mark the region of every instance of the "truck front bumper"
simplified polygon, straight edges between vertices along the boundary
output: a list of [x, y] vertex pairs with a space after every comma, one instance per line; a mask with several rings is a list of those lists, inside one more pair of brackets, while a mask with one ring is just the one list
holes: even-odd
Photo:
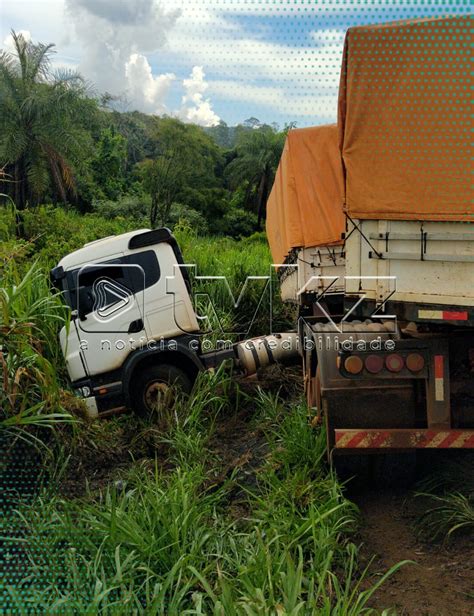
[[122, 392], [122, 382], [116, 382], [97, 385], [90, 380], [83, 380], [74, 383], [74, 390], [77, 396], [83, 399], [85, 403], [87, 415], [92, 418], [105, 414], [113, 414], [115, 411], [120, 412], [124, 407]]

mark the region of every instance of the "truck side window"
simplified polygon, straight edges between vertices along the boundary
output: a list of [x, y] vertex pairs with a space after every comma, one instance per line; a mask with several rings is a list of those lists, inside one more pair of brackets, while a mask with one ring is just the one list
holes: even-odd
[[[118, 259], [115, 259], [69, 271], [66, 278], [65, 299], [73, 311], [79, 309], [77, 296], [79, 288], [81, 297], [90, 296], [88, 304], [93, 305], [93, 284], [103, 278], [117, 283], [123, 293], [134, 294], [143, 291], [157, 282], [160, 277], [160, 270], [155, 251], [149, 250], [143, 252], [126, 255]], [[105, 302], [102, 307], [111, 305], [117, 301], [117, 296], [113, 294], [105, 295]], [[86, 314], [92, 310], [89, 306], [85, 313]], [[138, 267], [128, 267], [134, 265]]]
[[123, 264], [140, 266], [137, 268], [131, 267], [126, 269], [128, 270], [130, 287], [134, 293], [141, 291], [155, 284], [160, 279], [160, 270], [155, 251], [149, 250], [143, 252], [126, 255], [120, 260]]

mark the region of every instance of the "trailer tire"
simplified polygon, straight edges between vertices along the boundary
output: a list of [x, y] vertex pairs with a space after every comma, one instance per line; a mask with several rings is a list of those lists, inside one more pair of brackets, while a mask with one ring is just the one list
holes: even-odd
[[180, 393], [188, 394], [192, 391], [193, 382], [187, 373], [181, 369], [171, 364], [158, 364], [145, 369], [136, 376], [132, 391], [132, 404], [134, 412], [141, 417], [150, 417], [156, 414], [158, 417], [173, 407], [177, 397]]

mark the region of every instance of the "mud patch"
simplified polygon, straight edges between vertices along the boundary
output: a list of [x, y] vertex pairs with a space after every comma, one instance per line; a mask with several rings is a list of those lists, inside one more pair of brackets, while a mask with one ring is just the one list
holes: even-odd
[[362, 520], [360, 535], [362, 543], [361, 558], [367, 564], [375, 554], [375, 559], [369, 568], [374, 571], [385, 571], [401, 560], [410, 560], [416, 563], [404, 566], [381, 587], [372, 600], [372, 607], [379, 610], [393, 608], [393, 612], [400, 616], [472, 616], [474, 612], [474, 538], [470, 536], [457, 537], [446, 544], [431, 544], [418, 540], [414, 529], [416, 519], [428, 505], [408, 491], [371, 491], [354, 498], [361, 510]]

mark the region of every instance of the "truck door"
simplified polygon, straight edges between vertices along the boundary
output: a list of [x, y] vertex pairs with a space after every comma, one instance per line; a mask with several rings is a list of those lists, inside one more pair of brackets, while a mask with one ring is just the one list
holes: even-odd
[[147, 297], [145, 314], [147, 331], [150, 337], [155, 340], [172, 338], [180, 336], [185, 333], [193, 333], [198, 331], [199, 327], [183, 274], [185, 270], [180, 268], [177, 263], [178, 259], [171, 245], [163, 242], [157, 245], [156, 250], [160, 264], [161, 276]]
[[158, 280], [160, 273], [155, 253], [151, 249], [127, 255], [122, 255], [104, 262], [85, 265], [70, 273], [71, 304], [76, 310], [76, 320], [77, 330], [80, 340], [80, 347], [89, 377], [119, 369], [130, 352], [137, 348], [148, 339], [144, 314], [146, 290]]

